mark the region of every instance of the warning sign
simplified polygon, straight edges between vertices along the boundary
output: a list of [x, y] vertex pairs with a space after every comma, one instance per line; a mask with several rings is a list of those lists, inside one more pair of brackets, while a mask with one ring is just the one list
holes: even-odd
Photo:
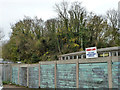
[[89, 47], [91, 48], [86, 48], [86, 58], [94, 58], [98, 57], [97, 50], [97, 48], [95, 47]]

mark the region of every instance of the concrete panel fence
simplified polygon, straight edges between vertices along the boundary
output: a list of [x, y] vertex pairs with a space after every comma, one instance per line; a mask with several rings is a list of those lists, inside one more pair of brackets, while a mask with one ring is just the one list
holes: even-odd
[[104, 57], [92, 59], [84, 59], [68, 60], [64, 61], [64, 60], [57, 61], [53, 61], [39, 62], [39, 64], [19, 64], [3, 65], [3, 81], [10, 81], [13, 83], [23, 86], [27, 86], [30, 88], [70, 88], [116, 88], [120, 87], [120, 60], [119, 62], [120, 56], [115, 56], [113, 57]]

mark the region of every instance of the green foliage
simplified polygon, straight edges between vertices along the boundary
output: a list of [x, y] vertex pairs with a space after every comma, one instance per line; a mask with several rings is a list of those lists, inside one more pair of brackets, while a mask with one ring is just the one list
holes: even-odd
[[2, 81], [3, 85], [10, 84], [10, 81], [3, 81], [3, 83]]
[[39, 19], [36, 17], [34, 18], [26, 17], [22, 20], [18, 21], [18, 22], [11, 26], [12, 32], [10, 39], [7, 43], [3, 45], [3, 57], [4, 59], [8, 59], [15, 62], [20, 61], [24, 63], [36, 63], [40, 61], [44, 61], [48, 60], [49, 61], [58, 59], [58, 55], [73, 52], [85, 50], [86, 47], [97, 46], [95, 47], [100, 48], [112, 46], [120, 46], [119, 38], [118, 29], [116, 26], [116, 18], [113, 16], [115, 15], [116, 16], [116, 13], [113, 9], [114, 15], [110, 10], [107, 14], [108, 16], [107, 18], [103, 18], [103, 16], [99, 16], [93, 13], [87, 13], [84, 7], [81, 6], [81, 3], [77, 2], [72, 3], [70, 6], [67, 2], [64, 2], [56, 5], [55, 8], [58, 14], [58, 18], [54, 19], [50, 19], [46, 21], [41, 20], [43, 19]]

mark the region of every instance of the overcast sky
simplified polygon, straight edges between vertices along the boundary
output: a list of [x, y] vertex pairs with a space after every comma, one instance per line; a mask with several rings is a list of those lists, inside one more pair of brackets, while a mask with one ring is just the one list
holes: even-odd
[[[9, 35], [9, 34], [12, 30], [10, 28], [10, 24], [14, 24], [18, 21], [24, 18], [24, 16], [30, 16], [32, 18], [36, 16], [39, 18], [43, 18], [41, 19], [46, 20], [52, 18], [57, 17], [56, 11], [55, 13], [53, 6], [54, 7], [57, 2], [58, 4], [64, 0], [0, 0], [0, 29], [4, 32], [5, 36], [5, 39], [8, 39]], [[105, 14], [107, 10], [112, 9], [113, 9], [113, 8], [117, 10], [118, 8], [118, 3], [120, 0], [65, 0], [63, 1], [68, 1], [70, 3], [76, 1], [82, 2], [82, 6], [84, 6], [87, 10], [87, 11], [91, 12], [91, 11], [97, 14]]]

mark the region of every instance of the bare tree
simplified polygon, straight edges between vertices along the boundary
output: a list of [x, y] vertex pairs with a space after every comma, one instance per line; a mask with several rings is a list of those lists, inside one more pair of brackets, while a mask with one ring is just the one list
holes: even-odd
[[108, 10], [107, 13], [107, 17], [109, 21], [109, 23], [113, 28], [117, 28], [118, 18], [118, 14], [117, 10], [111, 9], [113, 10]]
[[118, 24], [117, 26], [118, 22], [118, 14], [117, 10], [111, 9], [113, 10], [108, 10], [107, 12], [107, 16], [108, 22], [110, 26], [109, 32], [110, 34], [110, 39], [112, 39], [111, 42], [112, 44], [116, 44], [116, 40], [118, 42], [119, 33], [118, 32], [118, 26], [117, 28]]
[[0, 27], [0, 39], [1, 41], [4, 36], [4, 35], [2, 31]]

